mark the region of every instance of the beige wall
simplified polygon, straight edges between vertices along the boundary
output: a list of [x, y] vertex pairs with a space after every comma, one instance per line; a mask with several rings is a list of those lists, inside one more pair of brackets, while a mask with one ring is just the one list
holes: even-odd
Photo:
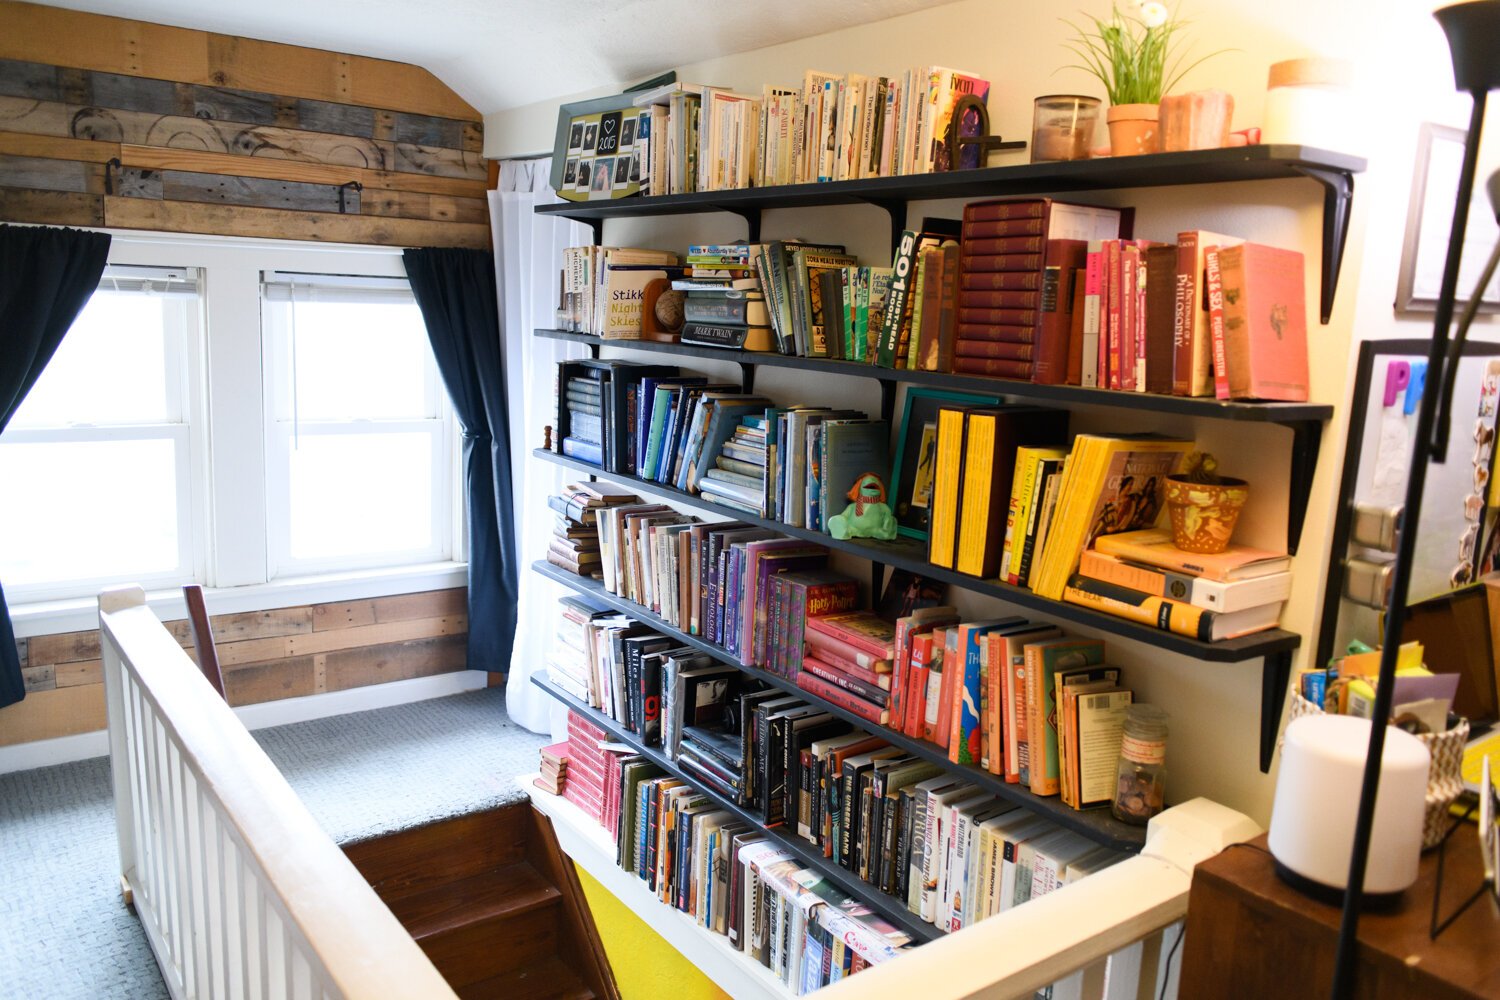
[[[1237, 128], [1261, 123], [1267, 66], [1281, 59], [1317, 54], [1351, 58], [1359, 70], [1361, 106], [1372, 113], [1365, 131], [1370, 170], [1357, 178], [1353, 222], [1333, 322], [1310, 329], [1314, 400], [1341, 406], [1327, 430], [1296, 566], [1296, 586], [1283, 624], [1305, 636], [1300, 663], [1313, 641], [1346, 426], [1342, 408], [1349, 394], [1354, 342], [1360, 338], [1426, 335], [1431, 319], [1398, 320], [1391, 311], [1418, 128], [1422, 120], [1465, 125], [1469, 101], [1455, 96], [1442, 34], [1423, 3], [1188, 0], [1182, 6], [1195, 52], [1234, 47], [1190, 72], [1180, 89], [1220, 87], [1235, 95]], [[1080, 72], [1057, 68], [1073, 60], [1062, 45], [1070, 30], [1058, 19], [1079, 6], [1103, 12], [1103, 3], [1055, 5], [985, 0], [963, 2], [766, 49], [680, 68], [680, 78], [756, 91], [765, 83], [799, 83], [804, 69], [893, 73], [913, 64], [934, 63], [976, 71], [993, 81], [989, 104], [995, 130], [1006, 137], [1029, 138], [1032, 97], [1055, 92], [1103, 93], [1096, 81]], [[1122, 642], [1110, 653], [1142, 697], [1165, 706], [1172, 716], [1170, 797], [1209, 796], [1268, 821], [1273, 779], [1257, 771], [1260, 664], [1207, 665]], [[1204, 228], [1301, 249], [1309, 255], [1309, 303], [1317, 302], [1321, 196], [1312, 182], [1283, 181], [1101, 193], [1099, 201], [1138, 206], [1137, 236], [1171, 240], [1179, 229]], [[1228, 471], [1251, 479], [1255, 494], [1241, 527], [1241, 540], [1270, 547], [1284, 544], [1290, 433], [1200, 420], [1190, 429], [1218, 454]], [[871, 207], [768, 212], [763, 224], [766, 238], [799, 235], [844, 241], [865, 259], [878, 260], [889, 253], [883, 215]], [[729, 215], [612, 223], [608, 241], [680, 249], [686, 242], [742, 238], [744, 225]], [[486, 154], [500, 156], [550, 148], [558, 100], [486, 116]], [[779, 398], [877, 407], [876, 389], [853, 380], [811, 382], [798, 373], [763, 370], [756, 387]], [[1079, 409], [1074, 427], [1184, 431], [1181, 421]], [[911, 216], [956, 214], [956, 204], [914, 205]], [[966, 594], [968, 608], [978, 611], [989, 603]], [[993, 162], [1025, 162], [1023, 154]]]

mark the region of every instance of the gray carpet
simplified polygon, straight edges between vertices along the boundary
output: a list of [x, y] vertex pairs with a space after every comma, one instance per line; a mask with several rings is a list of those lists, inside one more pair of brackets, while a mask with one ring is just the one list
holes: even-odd
[[[119, 898], [117, 854], [107, 760], [96, 759], [0, 776], [0, 998], [23, 1000], [94, 1000], [99, 997], [156, 1000], [168, 996], [141, 929]], [[257, 731], [255, 736], [326, 831], [340, 844], [514, 801], [523, 796], [511, 777], [536, 768], [538, 748], [549, 741], [511, 724], [505, 714], [501, 687], [423, 702]]]

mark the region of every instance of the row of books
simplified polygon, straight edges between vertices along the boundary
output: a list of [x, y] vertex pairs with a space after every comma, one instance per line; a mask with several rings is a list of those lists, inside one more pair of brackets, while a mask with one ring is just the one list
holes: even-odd
[[680, 277], [686, 273], [676, 252], [630, 247], [605, 247], [590, 245], [566, 248], [563, 252], [556, 322], [561, 329], [614, 339], [619, 338], [640, 339], [642, 304], [645, 286], [654, 279]]
[[622, 759], [620, 780], [622, 805], [615, 829], [618, 865], [642, 880], [662, 902], [690, 916], [700, 927], [725, 936], [729, 944], [770, 970], [796, 995], [803, 995], [897, 956], [911, 944], [911, 937], [801, 863], [767, 835], [766, 831], [721, 808], [692, 784], [666, 774], [651, 762], [639, 756]]
[[[734, 669], [693, 662], [692, 650], [666, 650], [659, 655], [682, 662], [663, 669], [661, 715], [655, 727], [639, 713], [654, 700], [647, 686], [638, 700], [623, 699], [618, 718], [650, 745], [659, 743], [686, 775], [723, 798], [754, 811], [767, 827], [784, 827], [821, 849], [825, 856], [878, 889], [904, 900], [912, 912], [951, 931], [1056, 887], [1071, 863], [1088, 856], [1105, 861], [1092, 843], [1001, 802], [931, 762], [891, 746], [877, 734], [862, 730], [797, 697], [777, 691]], [[1092, 803], [1109, 800], [1129, 692], [1117, 688], [1118, 670], [1102, 666], [1102, 643], [1044, 638], [1057, 632], [1034, 629], [1038, 639], [1026, 660], [1050, 679], [1056, 674], [1058, 696], [1099, 695], [1111, 710], [1083, 701], [1081, 733], [1065, 725], [1059, 732], [1062, 774], [1073, 760], [1067, 739], [1085, 748], [1082, 787]], [[1020, 643], [1020, 632], [1001, 623], [966, 625], [966, 638], [995, 633]], [[1056, 846], [1061, 853], [1033, 868], [1019, 848], [1034, 839], [1034, 849]], [[671, 639], [642, 632], [626, 638], [627, 648], [671, 647]], [[622, 615], [599, 617], [600, 636], [635, 629]], [[924, 796], [945, 794], [941, 809]], [[1019, 834], [1008, 850], [1003, 835]], [[917, 634], [930, 639], [931, 628]]]
[[577, 575], [597, 577], [602, 576], [601, 552], [596, 519], [601, 508], [640, 500], [634, 494], [610, 484], [598, 482], [567, 485], [562, 492], [548, 497], [548, 503], [555, 516], [553, 532], [546, 557], [548, 562]]
[[673, 290], [684, 294], [680, 342], [705, 346], [768, 352], [773, 346], [769, 315], [761, 285], [752, 268], [749, 245], [743, 243], [694, 245], [689, 247], [686, 262], [693, 272], [687, 278], [671, 282]]
[[[947, 137], [959, 99], [966, 95], [987, 101], [990, 83], [972, 74], [941, 67], [917, 67], [894, 76], [840, 75], [808, 70], [801, 87], [765, 85], [759, 95], [738, 93], [725, 88], [684, 83], [669, 84], [637, 96], [644, 149], [640, 150], [642, 194], [657, 195], [913, 174], [983, 165], [977, 149], [963, 151], [957, 164], [950, 159]], [[972, 110], [960, 117], [956, 127], [961, 135], [977, 135], [980, 116]]]

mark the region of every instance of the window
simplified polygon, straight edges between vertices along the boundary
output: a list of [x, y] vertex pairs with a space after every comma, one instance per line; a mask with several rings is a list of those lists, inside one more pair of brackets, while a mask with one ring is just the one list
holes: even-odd
[[431, 560], [447, 556], [450, 470], [446, 400], [419, 311], [406, 281], [281, 273], [267, 275], [263, 285], [269, 535], [272, 573]]
[[161, 590], [195, 581], [211, 587], [293, 583], [304, 589], [321, 581], [392, 580], [404, 574], [428, 581], [464, 557], [458, 433], [397, 249], [134, 233], [115, 235], [102, 283], [0, 440], [0, 576], [12, 605], [91, 597], [105, 586], [126, 581]]
[[[11, 421], [0, 448], [0, 575], [13, 599], [40, 599], [96, 590], [106, 583], [128, 579], [155, 586], [191, 582], [196, 572], [193, 486], [195, 385], [189, 374], [195, 367], [202, 312], [198, 273], [191, 268], [112, 267]], [[131, 484], [129, 489], [100, 489], [100, 483]], [[136, 527], [126, 534], [115, 529], [122, 519]]]

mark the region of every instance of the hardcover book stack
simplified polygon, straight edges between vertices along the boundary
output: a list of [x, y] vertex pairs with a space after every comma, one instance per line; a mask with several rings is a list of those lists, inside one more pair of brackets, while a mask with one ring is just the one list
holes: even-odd
[[1066, 382], [1072, 319], [1079, 271], [1083, 271], [1088, 240], [1115, 238], [1130, 221], [1130, 210], [1073, 204], [1044, 198], [971, 203], [965, 206], [962, 249], [959, 264], [958, 318], [951, 370], [1058, 384]]
[[803, 634], [806, 647], [797, 681], [800, 687], [877, 725], [886, 725], [890, 719], [891, 675], [895, 653], [895, 625], [868, 611], [850, 611], [806, 618]]
[[689, 246], [687, 260], [691, 274], [673, 282], [673, 288], [685, 292], [684, 323], [681, 333], [682, 343], [757, 351], [773, 350], [770, 318], [760, 281], [752, 269], [752, 248], [746, 244], [710, 244]]
[[[674, 377], [679, 372], [675, 366], [638, 364], [616, 359], [580, 359], [558, 363], [556, 385], [558, 405], [554, 448], [563, 454], [616, 472], [629, 473], [634, 471], [637, 460], [637, 425], [642, 379]], [[599, 408], [597, 429], [589, 419], [575, 429], [574, 416], [595, 416], [588, 408], [595, 405]]]
[[571, 710], [568, 714], [568, 777], [562, 793], [565, 798], [602, 824], [605, 813], [605, 754], [601, 747], [608, 735], [594, 723]]
[[535, 784], [554, 795], [563, 795], [566, 783], [566, 772], [569, 759], [569, 745], [566, 741], [543, 747], [540, 752], [540, 772]]
[[1233, 544], [1220, 554], [1193, 554], [1174, 547], [1169, 530], [1147, 529], [1098, 537], [1082, 557], [1077, 573], [1069, 581], [1063, 599], [1151, 625], [1169, 621], [1171, 630], [1209, 642], [1231, 638], [1275, 627], [1291, 591], [1290, 558], [1284, 554]]
[[728, 506], [763, 515], [766, 490], [767, 441], [767, 419], [764, 413], [742, 415], [730, 434], [720, 445], [720, 453], [715, 459], [715, 467], [705, 470], [697, 485], [700, 493]]

